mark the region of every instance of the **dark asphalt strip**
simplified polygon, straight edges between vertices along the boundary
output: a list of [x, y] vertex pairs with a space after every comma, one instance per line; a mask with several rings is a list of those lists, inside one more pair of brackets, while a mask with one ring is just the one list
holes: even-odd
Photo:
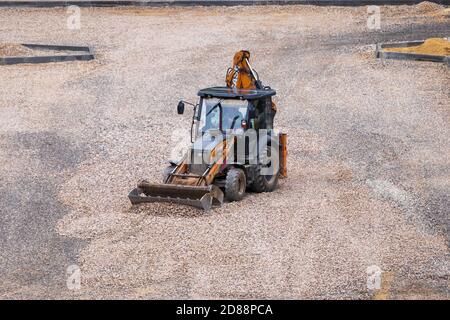
[[0, 172], [0, 178], [7, 176], [6, 182], [0, 184], [0, 222], [1, 228], [0, 241], [1, 245], [0, 258], [0, 277], [3, 281], [0, 291], [8, 291], [15, 288], [9, 288], [8, 283], [14, 283], [14, 287], [21, 286], [43, 286], [49, 296], [41, 298], [58, 298], [62, 290], [66, 290], [66, 270], [69, 265], [77, 263], [78, 254], [83, 245], [83, 241], [59, 235], [56, 231], [56, 222], [69, 212], [68, 208], [58, 200], [59, 187], [68, 176], [68, 172], [85, 157], [85, 151], [73, 142], [54, 133], [44, 132], [36, 133], [22, 133], [1, 137], [7, 142], [0, 146], [3, 152], [11, 155], [11, 159], [20, 158], [20, 163], [25, 162], [26, 166], [19, 172]]

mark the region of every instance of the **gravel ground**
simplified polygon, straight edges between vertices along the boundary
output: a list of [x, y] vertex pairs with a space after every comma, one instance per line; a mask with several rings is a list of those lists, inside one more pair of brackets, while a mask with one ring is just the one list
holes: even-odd
[[[448, 19], [414, 7], [381, 7], [382, 30], [373, 31], [366, 28], [367, 9], [302, 6], [269, 7], [125, 9], [82, 9], [82, 30], [67, 30], [64, 9], [0, 9], [0, 43], [49, 43], [93, 46], [96, 61], [1, 67], [0, 124], [0, 278], [0, 298], [305, 298], [370, 299], [449, 298], [449, 224], [450, 154], [449, 71], [444, 64], [407, 61], [377, 61], [373, 56], [374, 42], [408, 40], [450, 35]], [[195, 101], [198, 88], [221, 84], [235, 51], [246, 48], [251, 51], [253, 64], [265, 82], [278, 90], [276, 125], [289, 134], [289, 178], [282, 181], [278, 190], [267, 194], [250, 194], [240, 203], [227, 203], [207, 214], [189, 207], [166, 204], [150, 204], [132, 209], [126, 195], [141, 177], [158, 182], [179, 133], [189, 132], [190, 115], [177, 116], [175, 110], [179, 98]], [[66, 289], [66, 268], [73, 263], [81, 267], [81, 289], [73, 291]], [[375, 265], [383, 270], [381, 290], [367, 289], [367, 268]]]
[[28, 56], [33, 55], [33, 50], [30, 49], [24, 46], [17, 44], [0, 44], [0, 57], [7, 56]]

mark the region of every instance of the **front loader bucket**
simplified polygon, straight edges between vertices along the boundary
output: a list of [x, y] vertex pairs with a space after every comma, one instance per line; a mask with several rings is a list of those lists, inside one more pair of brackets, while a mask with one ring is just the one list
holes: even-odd
[[222, 191], [218, 187], [213, 185], [207, 186], [191, 186], [168, 184], [151, 184], [147, 182], [140, 182], [138, 187], [132, 190], [129, 195], [129, 198], [132, 204], [135, 204], [151, 202], [165, 202], [185, 204], [203, 209], [208, 211], [214, 205], [218, 205], [222, 204], [224, 196]]

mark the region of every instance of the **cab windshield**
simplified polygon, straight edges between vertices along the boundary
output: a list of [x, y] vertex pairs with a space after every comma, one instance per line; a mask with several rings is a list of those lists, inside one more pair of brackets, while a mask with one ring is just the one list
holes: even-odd
[[[199, 133], [204, 133], [210, 130], [217, 130], [221, 129], [223, 131], [237, 129], [241, 129], [241, 121], [247, 119], [248, 104], [248, 100], [228, 99], [208, 98], [204, 98], [202, 103], [199, 126]], [[222, 119], [220, 116], [222, 113]]]

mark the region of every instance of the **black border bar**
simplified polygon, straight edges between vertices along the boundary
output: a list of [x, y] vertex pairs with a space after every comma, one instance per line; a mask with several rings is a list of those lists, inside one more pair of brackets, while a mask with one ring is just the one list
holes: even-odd
[[[94, 56], [89, 47], [83, 46], [54, 45], [34, 44], [22, 44], [20, 45], [33, 49], [52, 50], [59, 51], [57, 50], [66, 51], [73, 51], [78, 53], [66, 55], [38, 56], [21, 56], [0, 57], [0, 65], [29, 64], [49, 63], [54, 62], [82, 61], [94, 60]], [[79, 52], [85, 52], [80, 54]]]
[[[121, 0], [115, 1], [111, 0], [99, 1], [60, 1], [0, 1], [0, 7], [35, 7], [40, 8], [63, 7], [74, 5], [81, 7], [116, 7], [123, 6], [146, 7], [167, 7], [210, 6], [242, 6], [265, 5], [306, 5], [329, 6], [353, 6], [376, 5], [413, 5], [421, 2], [424, 0], [228, 0], [202, 0], [190, 0], [182, 1], [178, 0], [170, 1]], [[432, 0], [432, 2], [444, 5], [450, 5], [450, 0]]]

